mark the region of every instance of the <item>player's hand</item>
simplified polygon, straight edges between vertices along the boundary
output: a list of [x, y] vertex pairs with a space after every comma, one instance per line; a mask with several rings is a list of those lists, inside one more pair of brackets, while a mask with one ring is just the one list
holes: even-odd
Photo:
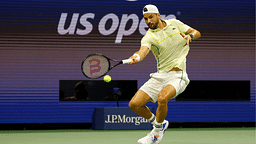
[[180, 34], [183, 38], [187, 40], [185, 44], [183, 46], [184, 48], [187, 44], [188, 46], [191, 41], [192, 43], [192, 40], [190, 36], [188, 35], [183, 34], [185, 33], [180, 33]]
[[128, 59], [132, 59], [132, 62], [128, 63], [128, 64], [132, 65], [138, 63], [138, 59], [135, 59], [138, 57], [134, 55], [132, 56]]

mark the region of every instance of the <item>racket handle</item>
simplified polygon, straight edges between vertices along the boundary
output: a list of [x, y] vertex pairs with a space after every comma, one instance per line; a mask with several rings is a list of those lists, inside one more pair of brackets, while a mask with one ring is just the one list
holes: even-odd
[[132, 59], [126, 59], [121, 61], [123, 62], [121, 63], [125, 64], [129, 63], [133, 61]]

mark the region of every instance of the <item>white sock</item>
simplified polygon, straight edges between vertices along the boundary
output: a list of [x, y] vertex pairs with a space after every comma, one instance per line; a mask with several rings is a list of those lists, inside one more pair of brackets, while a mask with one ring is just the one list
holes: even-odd
[[155, 122], [155, 126], [154, 133], [157, 134], [158, 134], [161, 128], [162, 124], [162, 123]]
[[152, 113], [152, 115], [150, 119], [147, 120], [152, 124], [155, 125], [156, 119], [155, 115]]

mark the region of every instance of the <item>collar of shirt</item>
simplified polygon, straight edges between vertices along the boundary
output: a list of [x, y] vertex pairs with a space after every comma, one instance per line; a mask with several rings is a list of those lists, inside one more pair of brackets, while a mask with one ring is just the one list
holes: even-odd
[[167, 29], [169, 26], [170, 25], [171, 25], [169, 21], [165, 20], [162, 19], [162, 22], [163, 20], [166, 24], [166, 26], [162, 29], [158, 28], [153, 30], [154, 29], [148, 29], [152, 32], [157, 32], [158, 31]]

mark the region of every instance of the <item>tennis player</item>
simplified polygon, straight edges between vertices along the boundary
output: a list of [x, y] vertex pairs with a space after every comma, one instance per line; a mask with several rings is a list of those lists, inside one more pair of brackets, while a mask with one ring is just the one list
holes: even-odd
[[[130, 109], [153, 124], [153, 130], [146, 136], [138, 140], [138, 144], [146, 144], [159, 143], [163, 139], [164, 131], [168, 128], [169, 122], [165, 119], [167, 114], [168, 108], [168, 101], [174, 98], [184, 91], [190, 81], [186, 72], [186, 57], [189, 51], [189, 45], [192, 41], [196, 40], [201, 36], [200, 32], [194, 29], [180, 21], [175, 19], [163, 20], [161, 17], [157, 7], [149, 4], [143, 8], [143, 14], [145, 21], [149, 28], [146, 34], [141, 41], [141, 48], [129, 58], [134, 60], [130, 63], [131, 65], [143, 60], [150, 51], [153, 53], [157, 62], [157, 72], [150, 74], [150, 78], [137, 92], [134, 96], [129, 103]], [[156, 115], [153, 114], [145, 104], [150, 101], [154, 102], [158, 101], [158, 107], [156, 111]]]

